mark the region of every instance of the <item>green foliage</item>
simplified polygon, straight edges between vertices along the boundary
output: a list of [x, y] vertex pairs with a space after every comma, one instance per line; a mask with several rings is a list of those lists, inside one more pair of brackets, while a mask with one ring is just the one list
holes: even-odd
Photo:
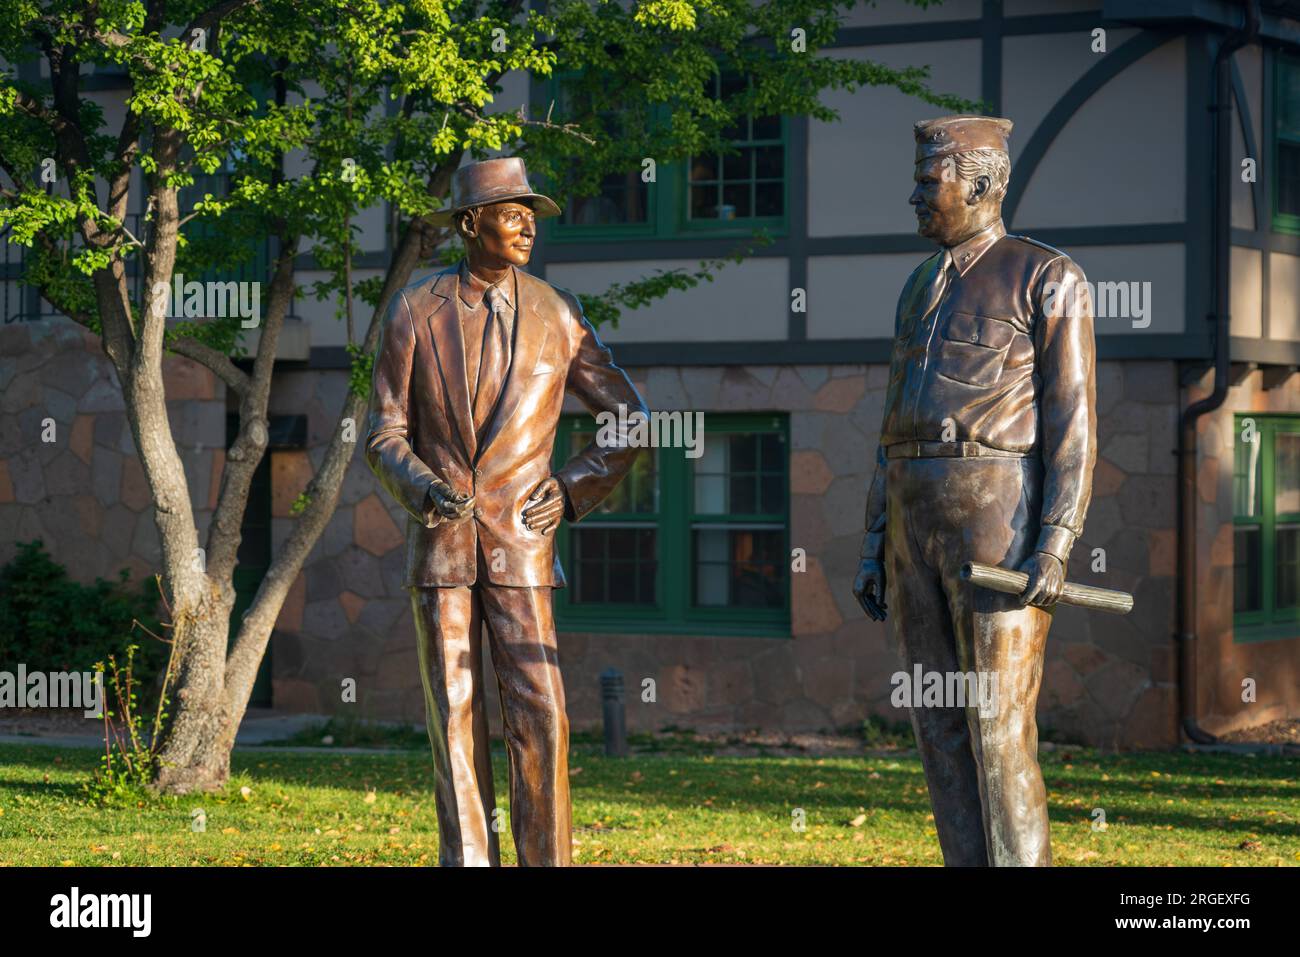
[[[50, 557], [40, 540], [18, 543], [18, 554], [0, 570], [0, 660], [12, 665], [22, 661], [30, 670], [87, 672], [93, 670], [97, 662], [127, 651], [137, 624], [155, 635], [160, 627], [156, 614], [159, 599], [155, 580], [144, 580], [132, 587], [128, 570], [123, 569], [116, 583], [97, 578], [91, 586], [70, 579], [65, 568]], [[133, 659], [137, 684], [152, 685], [165, 654], [165, 645], [150, 639]]]
[[310, 504], [312, 500], [311, 496], [305, 491], [298, 494], [290, 508], [290, 514], [296, 516], [304, 512]]
[[752, 244], [745, 251], [736, 251], [727, 257], [701, 261], [698, 269], [689, 271], [681, 267], [670, 270], [657, 270], [655, 275], [627, 283], [612, 283], [603, 294], [581, 296], [583, 311], [590, 322], [598, 328], [605, 323], [617, 327], [622, 308], [636, 309], [657, 300], [673, 290], [688, 290], [705, 281], [712, 282], [715, 273], [729, 262], [738, 264], [757, 247], [770, 244], [772, 240], [765, 230], [756, 233]]
[[862, 722], [862, 736], [867, 746], [874, 749], [907, 748], [915, 748], [915, 739], [912, 727], [907, 720], [889, 721], [873, 714]]
[[162, 727], [167, 717], [168, 700], [165, 687], [158, 696], [151, 725], [146, 728], [142, 714], [134, 667], [139, 645], [127, 646], [125, 664], [119, 668], [116, 656], [111, 654], [95, 666], [106, 693], [114, 703], [106, 707], [103, 716], [106, 752], [100, 757], [100, 766], [90, 780], [82, 785], [89, 803], [100, 805], [135, 805], [149, 794], [149, 787], [158, 769]]
[[349, 377], [349, 390], [352, 394], [362, 398], [368, 397], [371, 389], [374, 361], [374, 355], [365, 352], [361, 345], [354, 343], [350, 343], [345, 347], [350, 358]]
[[[593, 194], [606, 176], [640, 166], [644, 157], [669, 164], [703, 151], [730, 153], [730, 130], [743, 115], [806, 115], [829, 123], [838, 117], [823, 95], [883, 84], [948, 110], [979, 106], [929, 89], [927, 67], [893, 68], [828, 52], [841, 12], [857, 0], [647, 0], [634, 4], [554, 0], [542, 11], [516, 0], [384, 2], [377, 0], [270, 0], [230, 5], [219, 22], [194, 21], [210, 4], [197, 0], [169, 3], [161, 20], [151, 21], [145, 0], [105, 0], [94, 5], [92, 19], [78, 0], [8, 0], [0, 29], [0, 56], [12, 69], [0, 78], [0, 157], [17, 185], [0, 203], [0, 229], [9, 228], [7, 240], [44, 252], [28, 258], [28, 276], [56, 305], [97, 329], [97, 305], [85, 277], [142, 253], [146, 231], [159, 225], [156, 205], [134, 229], [103, 208], [95, 187], [133, 164], [143, 169], [147, 190], [181, 190], [176, 270], [192, 277], [220, 273], [267, 281], [251, 251], [272, 236], [308, 242], [321, 278], [308, 287], [313, 295], [339, 302], [351, 295], [373, 305], [381, 282], [352, 280], [350, 265], [359, 255], [357, 217], [387, 201], [393, 208], [392, 233], [443, 204], [430, 188], [440, 167], [502, 149], [526, 156], [532, 175], [558, 199]], [[49, 49], [72, 55], [79, 77], [69, 96], [55, 100], [51, 84], [20, 82], [11, 67]], [[131, 136], [108, 126], [101, 104], [77, 88], [90, 68], [124, 73]], [[619, 312], [703, 277], [679, 272], [649, 278], [593, 303], [594, 320], [614, 322]], [[522, 71], [561, 82], [558, 100], [532, 112], [497, 107], [505, 74]], [[227, 319], [179, 324], [169, 335], [191, 335], [224, 352], [237, 351], [241, 329]], [[737, 73], [748, 82], [716, 94], [714, 77]], [[179, 154], [154, 150], [164, 134], [179, 143]], [[53, 160], [57, 183], [42, 177]]]

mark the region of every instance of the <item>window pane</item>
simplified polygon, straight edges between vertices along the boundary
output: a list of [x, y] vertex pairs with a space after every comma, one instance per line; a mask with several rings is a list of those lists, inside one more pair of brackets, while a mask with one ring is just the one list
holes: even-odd
[[755, 188], [755, 215], [760, 216], [778, 216], [782, 214], [784, 198], [782, 183], [758, 183]]
[[[781, 121], [779, 116], [758, 117], [741, 116], [721, 134], [737, 148], [737, 153], [722, 156], [694, 157], [691, 162], [691, 194], [689, 210], [691, 219], [714, 219], [751, 218], [757, 216], [781, 216], [784, 211], [784, 146], [778, 144], [758, 147], [753, 143], [779, 141], [781, 137]], [[711, 79], [705, 86], [711, 95], [729, 99], [745, 91], [748, 80], [742, 76], [728, 73], [719, 80]], [[696, 190], [706, 183], [711, 187], [707, 195]]]
[[1261, 609], [1261, 533], [1258, 526], [1236, 528], [1234, 534], [1234, 612], [1247, 612]]
[[757, 178], [764, 179], [781, 178], [784, 174], [784, 149], [780, 146], [765, 146], [756, 149], [756, 165], [755, 169]]
[[652, 527], [611, 527], [598, 525], [571, 529], [574, 577], [570, 599], [571, 604], [611, 604], [652, 605], [657, 603], [655, 580], [657, 569], [655, 551], [657, 530]]
[[698, 156], [693, 158], [691, 169], [691, 180], [699, 182], [716, 181], [718, 174], [718, 156]]
[[723, 192], [723, 204], [720, 210], [719, 219], [731, 219], [739, 217], [749, 217], [753, 216], [751, 201], [751, 186], [747, 183], [736, 184], [724, 183]]
[[696, 577], [695, 605], [708, 607], [738, 607], [783, 608], [785, 590], [782, 529], [729, 529], [698, 529], [694, 530]]
[[1300, 143], [1279, 141], [1277, 149], [1277, 173], [1276, 177], [1277, 197], [1277, 212], [1300, 216]]
[[1276, 558], [1275, 605], [1276, 610], [1295, 608], [1299, 604], [1300, 590], [1300, 524], [1287, 524], [1277, 526], [1275, 541], [1275, 554]]
[[694, 485], [694, 515], [770, 515], [783, 520], [786, 511], [787, 459], [784, 434], [778, 433], [716, 433], [708, 433], [701, 457], [693, 461]]
[[691, 219], [716, 219], [723, 218], [724, 211], [719, 204], [719, 187], [715, 184], [707, 184], [703, 185], [692, 185], [690, 190], [691, 202]]
[[1262, 513], [1261, 453], [1263, 442], [1262, 437], [1257, 431], [1255, 441], [1247, 442], [1242, 439], [1240, 421], [1237, 422], [1237, 436], [1234, 445], [1234, 515], [1242, 517], [1256, 517]]
[[1280, 515], [1300, 513], [1300, 433], [1276, 432], [1274, 436], [1274, 456], [1275, 514]]
[[631, 223], [644, 223], [648, 221], [648, 186], [637, 171], [607, 175], [602, 181], [599, 194], [592, 196], [575, 196], [565, 205], [562, 222], [567, 225], [597, 225]]
[[1277, 127], [1279, 131], [1300, 135], [1300, 62], [1288, 57], [1280, 57], [1278, 61], [1277, 109]]
[[[569, 183], [580, 195], [573, 195], [565, 205], [560, 220], [565, 225], [596, 225], [645, 223], [649, 221], [649, 185], [641, 180], [639, 161], [634, 157], [626, 157], [620, 165], [626, 170], [604, 176], [594, 191], [585, 183]], [[650, 115], [642, 108], [633, 108], [610, 99], [607, 88], [599, 86], [599, 77], [571, 77], [562, 81], [557, 106], [565, 120], [599, 128], [611, 143], [631, 142], [637, 134], [651, 128]]]
[[751, 175], [752, 151], [747, 149], [742, 149], [737, 153], [723, 157], [723, 169], [724, 179], [731, 181], [744, 181], [749, 179]]

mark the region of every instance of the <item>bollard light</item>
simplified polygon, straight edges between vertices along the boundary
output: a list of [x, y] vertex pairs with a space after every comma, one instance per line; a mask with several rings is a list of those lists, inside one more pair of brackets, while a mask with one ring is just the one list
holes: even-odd
[[606, 756], [623, 757], [628, 755], [623, 674], [616, 669], [608, 668], [600, 676], [602, 695], [605, 750]]

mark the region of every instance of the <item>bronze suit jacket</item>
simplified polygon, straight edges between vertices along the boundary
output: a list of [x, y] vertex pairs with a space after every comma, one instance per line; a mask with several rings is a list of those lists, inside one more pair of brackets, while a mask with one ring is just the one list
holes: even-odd
[[[375, 360], [366, 454], [368, 463], [386, 489], [409, 512], [404, 587], [462, 586], [476, 583], [480, 547], [490, 581], [497, 585], [563, 587], [565, 580], [554, 546], [555, 537], [526, 529], [520, 516], [531, 491], [551, 474], [552, 449], [565, 392], [573, 392], [592, 412], [647, 411], [639, 394], [586, 319], [576, 296], [516, 269], [515, 335], [510, 367], [498, 404], [481, 444], [475, 437], [459, 311], [458, 268], [455, 264], [403, 289], [388, 310]], [[554, 473], [567, 492], [566, 518], [576, 522], [604, 499], [631, 468], [639, 448], [600, 448], [594, 441]], [[452, 523], [428, 510], [427, 491], [436, 475], [457, 491], [476, 494], [473, 517]]]
[[1076, 537], [1081, 534], [1091, 492], [1091, 477], [1096, 457], [1095, 346], [1092, 304], [1081, 269], [1061, 251], [1027, 238], [1007, 234], [1000, 220], [951, 250], [955, 273], [935, 309], [927, 297], [942, 259], [942, 251], [920, 264], [906, 282], [897, 306], [895, 339], [875, 476], [868, 499], [863, 557], [880, 557], [883, 551], [886, 461], [891, 446], [912, 442], [944, 442], [945, 420], [950, 420], [955, 432], [947, 440], [1040, 457], [1043, 465], [1041, 527], [1036, 550], [1051, 553], [1065, 562]]

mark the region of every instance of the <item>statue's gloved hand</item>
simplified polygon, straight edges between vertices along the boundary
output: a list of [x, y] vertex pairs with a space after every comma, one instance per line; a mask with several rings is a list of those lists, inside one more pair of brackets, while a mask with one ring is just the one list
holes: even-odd
[[472, 513], [475, 499], [473, 495], [457, 492], [450, 487], [447, 483], [435, 478], [431, 483], [427, 492], [426, 525], [431, 525], [434, 516], [453, 522], [464, 520]]
[[1064, 568], [1062, 562], [1054, 556], [1045, 552], [1036, 552], [1019, 566], [1019, 570], [1027, 574], [1029, 578], [1026, 589], [1019, 597], [1021, 605], [1032, 605], [1043, 608], [1050, 608], [1059, 600], [1064, 583]]
[[883, 562], [877, 559], [865, 558], [860, 561], [859, 569], [853, 585], [853, 592], [866, 614], [873, 620], [882, 621], [886, 620], [887, 606], [884, 599], [886, 578]]

